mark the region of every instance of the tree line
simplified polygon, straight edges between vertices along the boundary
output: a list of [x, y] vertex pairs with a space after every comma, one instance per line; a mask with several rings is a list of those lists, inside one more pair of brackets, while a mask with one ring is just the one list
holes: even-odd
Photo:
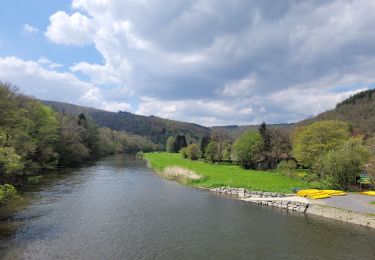
[[44, 169], [53, 169], [58, 167], [79, 165], [84, 160], [100, 157], [104, 155], [125, 152], [152, 151], [160, 147], [145, 138], [120, 131], [116, 131], [103, 127], [98, 127], [90, 117], [84, 114], [74, 116], [56, 112], [51, 108], [34, 99], [21, 94], [17, 88], [7, 83], [0, 83], [0, 201], [12, 194], [12, 188], [7, 183], [19, 185], [29, 176]]
[[375, 177], [375, 138], [370, 135], [359, 134], [347, 123], [335, 120], [327, 120], [313, 123], [309, 125], [296, 127], [291, 133], [281, 128], [268, 128], [265, 123], [261, 124], [258, 130], [251, 130], [244, 133], [235, 140], [231, 140], [224, 131], [212, 131], [211, 135], [201, 138], [200, 143], [193, 143], [187, 144], [183, 135], [168, 138], [166, 148], [167, 152], [180, 152], [184, 158], [193, 160], [202, 159], [214, 163], [228, 162], [238, 164], [247, 169], [260, 169], [264, 170], [277, 168], [283, 174], [294, 177], [295, 169], [298, 168], [307, 170], [306, 180], [326, 183], [330, 186], [337, 188], [350, 189], [355, 189], [359, 174], [364, 170]]

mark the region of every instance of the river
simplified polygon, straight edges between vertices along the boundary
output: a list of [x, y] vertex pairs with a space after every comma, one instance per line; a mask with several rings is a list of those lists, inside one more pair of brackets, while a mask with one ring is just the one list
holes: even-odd
[[375, 259], [375, 232], [367, 228], [326, 219], [235, 200], [206, 191], [188, 187], [160, 178], [147, 168], [144, 161], [127, 155], [117, 155], [108, 157], [81, 168], [60, 170], [45, 176], [39, 184], [29, 185], [25, 187], [21, 198], [6, 207], [0, 208], [0, 259], [6, 259]]

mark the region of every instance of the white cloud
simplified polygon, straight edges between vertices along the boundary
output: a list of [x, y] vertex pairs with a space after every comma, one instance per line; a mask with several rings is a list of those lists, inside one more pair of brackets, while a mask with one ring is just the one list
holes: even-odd
[[53, 42], [61, 44], [70, 45], [75, 45], [82, 46], [91, 43], [93, 39], [94, 29], [94, 25], [92, 20], [86, 16], [78, 12], [75, 13], [70, 16], [62, 11], [60, 11], [50, 16], [50, 23], [45, 34], [46, 37]]
[[22, 29], [22, 33], [25, 35], [35, 34], [38, 33], [39, 29], [35, 27], [28, 24], [24, 24], [23, 28]]
[[47, 57], [41, 56], [43, 57], [40, 57], [37, 61], [39, 64], [48, 66], [48, 68], [53, 69], [59, 68], [63, 67], [63, 64], [55, 63], [46, 58]]
[[171, 1], [167, 6], [164, 1], [106, 0], [72, 0], [73, 15], [60, 11], [50, 16], [50, 23], [45, 34], [53, 43], [80, 46], [91, 43], [103, 57], [103, 62], [98, 64], [82, 61], [71, 66], [68, 75], [83, 74], [90, 78], [90, 91], [86, 90], [79, 100], [96, 106], [113, 110], [129, 107], [128, 95], [135, 95], [141, 99], [138, 112], [144, 114], [150, 114], [182, 120], [198, 122], [206, 125], [221, 124], [295, 121], [333, 107], [337, 102], [353, 91], [366, 88], [375, 82], [374, 70], [375, 66], [375, 17], [372, 12], [375, 8], [375, 1], [278, 1], [274, 2], [239, 0], [228, 1], [204, 0]]
[[51, 61], [42, 56], [38, 61], [26, 61], [12, 56], [10, 57], [0, 57], [0, 81], [9, 82], [18, 86], [26, 94], [45, 100], [49, 100], [69, 102], [76, 104], [91, 106], [111, 111], [125, 110], [128, 111], [132, 109], [130, 104], [123, 102], [115, 102], [107, 99], [100, 89], [96, 86], [90, 83], [78, 79], [74, 74], [66, 72], [59, 72], [48, 67], [46, 68], [42, 65], [50, 65]]

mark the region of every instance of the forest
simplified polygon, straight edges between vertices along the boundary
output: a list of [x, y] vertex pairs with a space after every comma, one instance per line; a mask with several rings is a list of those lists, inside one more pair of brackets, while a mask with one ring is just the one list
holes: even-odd
[[97, 158], [108, 154], [143, 151], [153, 151], [161, 148], [144, 137], [104, 127], [99, 127], [89, 115], [82, 113], [75, 115], [55, 112], [52, 108], [34, 99], [20, 93], [16, 87], [6, 83], [0, 83], [0, 202], [15, 193], [12, 185], [18, 186], [35, 174], [39, 174], [44, 170], [53, 169], [59, 167], [69, 167], [78, 165], [84, 161]]

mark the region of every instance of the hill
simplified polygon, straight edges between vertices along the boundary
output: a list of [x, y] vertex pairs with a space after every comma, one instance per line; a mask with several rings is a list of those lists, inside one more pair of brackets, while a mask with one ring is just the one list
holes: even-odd
[[371, 89], [369, 90], [363, 91], [353, 95], [341, 102], [336, 105], [335, 109], [324, 112], [320, 114], [315, 117], [304, 120], [298, 123], [301, 124], [308, 124], [316, 121], [325, 120], [338, 120], [347, 122], [351, 124], [353, 128], [357, 128], [362, 130], [366, 132], [375, 132], [375, 89]]
[[[258, 130], [260, 126], [260, 125], [230, 125], [226, 126], [213, 126], [212, 129], [214, 131], [222, 131], [226, 133], [232, 140], [234, 140], [240, 136], [243, 133], [250, 130]], [[267, 124], [268, 129], [269, 128], [281, 128], [286, 130], [287, 131], [291, 130], [294, 126], [294, 124]]]
[[149, 138], [152, 142], [164, 145], [168, 137], [172, 135], [182, 134], [186, 136], [188, 142], [195, 140], [198, 141], [203, 136], [208, 136], [210, 133], [210, 128], [196, 124], [160, 118], [155, 116], [144, 116], [122, 111], [117, 112], [111, 112], [62, 102], [50, 101], [41, 101], [45, 104], [52, 107], [55, 111], [71, 115], [78, 115], [81, 113], [85, 113], [92, 117], [95, 122], [100, 126], [108, 127], [115, 130], [124, 131]]

